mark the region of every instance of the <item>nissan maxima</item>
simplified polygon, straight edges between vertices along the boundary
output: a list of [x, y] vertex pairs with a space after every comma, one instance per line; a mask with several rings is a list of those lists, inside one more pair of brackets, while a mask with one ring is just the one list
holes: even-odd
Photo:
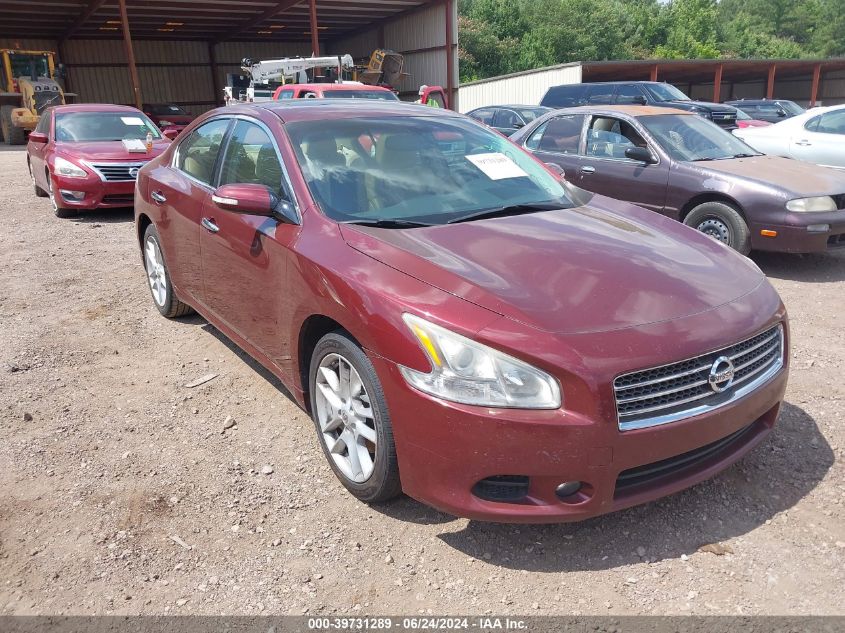
[[135, 202], [137, 237], [154, 305], [164, 317], [179, 317], [195, 310], [279, 378], [314, 420], [316, 438], [339, 481], [359, 500], [379, 503], [403, 493], [454, 515], [505, 522], [575, 521], [638, 504], [684, 489], [723, 470], [761, 442], [775, 425], [787, 381], [789, 331], [785, 309], [775, 290], [750, 260], [703, 234], [647, 210], [572, 187], [523, 150], [480, 123], [452, 112], [405, 104], [318, 101], [242, 105], [211, 111], [192, 123], [170, 148], [140, 171]]

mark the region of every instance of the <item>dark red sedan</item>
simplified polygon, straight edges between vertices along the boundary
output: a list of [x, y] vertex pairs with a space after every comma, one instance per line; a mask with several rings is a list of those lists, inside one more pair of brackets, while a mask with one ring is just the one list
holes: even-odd
[[[133, 204], [135, 181], [140, 168], [167, 148], [171, 142], [162, 136], [157, 127], [139, 110], [127, 106], [96, 104], [56, 106], [43, 114], [35, 130], [30, 134], [27, 149], [27, 162], [36, 195], [50, 198], [54, 213], [59, 217], [69, 217], [79, 212], [103, 208], [127, 207]], [[152, 141], [151, 149], [146, 146], [148, 133]]]
[[716, 474], [760, 443], [775, 423], [787, 381], [788, 316], [777, 294], [754, 263], [701, 233], [644, 209], [570, 187], [510, 141], [464, 115], [406, 104], [317, 100], [293, 104], [264, 103], [213, 110], [192, 124], [171, 148], [140, 171], [135, 204], [138, 239], [155, 306], [168, 318], [196, 310], [282, 380], [312, 417], [326, 458], [343, 485], [362, 501], [382, 501], [403, 492], [447, 512], [484, 520], [538, 522], [579, 520], [671, 494]]
[[142, 104], [142, 110], [163, 132], [168, 129], [173, 129], [177, 134], [183, 130], [195, 117], [179, 106], [175, 104]]

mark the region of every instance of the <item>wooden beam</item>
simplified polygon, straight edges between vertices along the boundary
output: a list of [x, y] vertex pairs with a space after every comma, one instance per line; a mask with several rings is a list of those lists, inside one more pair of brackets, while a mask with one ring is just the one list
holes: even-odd
[[812, 86], [810, 104], [810, 108], [815, 107], [818, 99], [818, 94], [821, 76], [821, 63], [816, 63], [813, 70]]
[[91, 17], [95, 13], [104, 5], [106, 0], [90, 0], [83, 13], [62, 35], [61, 40], [66, 40], [78, 31]]
[[256, 27], [266, 20], [289, 8], [298, 4], [303, 0], [282, 0], [282, 1], [253, 18], [241, 26], [232, 30], [218, 39], [218, 42], [230, 40], [247, 31]]
[[771, 64], [768, 69], [768, 73], [766, 95], [766, 99], [773, 99], [775, 80], [777, 65], [775, 64]]
[[712, 101], [715, 103], [719, 103], [720, 101], [723, 70], [723, 64], [719, 63], [717, 66], [715, 71], [714, 80], [713, 97]]
[[140, 110], [142, 106], [142, 96], [139, 77], [135, 61], [134, 48], [132, 43], [126, 7], [126, 0], [118, 0], [121, 18], [123, 36], [133, 93], [135, 106]]
[[313, 56], [320, 56], [319, 37], [319, 32], [317, 16], [316, 0], [309, 0], [310, 18], [311, 41], [312, 53]]

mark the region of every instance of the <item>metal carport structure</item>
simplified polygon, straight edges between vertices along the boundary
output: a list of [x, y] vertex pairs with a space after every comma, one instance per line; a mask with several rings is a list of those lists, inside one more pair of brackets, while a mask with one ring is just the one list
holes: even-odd
[[239, 73], [241, 58], [265, 59], [298, 55], [351, 53], [356, 59], [366, 58], [375, 48], [387, 48], [404, 54], [408, 75], [397, 88], [402, 96], [411, 97], [420, 84], [443, 85], [453, 105], [457, 94], [457, 8], [454, 0], [233, 0], [0, 0], [0, 47], [54, 51], [66, 70], [66, 89], [79, 95], [78, 101], [116, 103], [173, 102], [197, 113], [220, 104], [226, 73]]

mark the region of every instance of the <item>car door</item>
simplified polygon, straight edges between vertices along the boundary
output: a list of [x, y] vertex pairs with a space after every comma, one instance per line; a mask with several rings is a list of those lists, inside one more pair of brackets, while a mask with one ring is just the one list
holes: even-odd
[[52, 110], [50, 109], [43, 113], [35, 129], [35, 131], [46, 135], [48, 139], [47, 143], [36, 143], [30, 142], [28, 147], [30, 166], [31, 172], [37, 185], [45, 190], [49, 187], [45, 174], [46, 156], [49, 151], [51, 151], [54, 144], [53, 137], [51, 133], [52, 123]]
[[[574, 184], [590, 191], [636, 204], [661, 213], [665, 206], [669, 172], [669, 164], [660, 161], [658, 152], [645, 140], [645, 135], [638, 130], [633, 121], [606, 115], [592, 115], [587, 125], [586, 141], [583, 147], [583, 160]], [[654, 164], [646, 164], [626, 157], [625, 150], [635, 147], [647, 147], [658, 162]]]
[[556, 165], [564, 170], [564, 177], [574, 184], [581, 162], [579, 151], [584, 123], [585, 115], [579, 114], [561, 114], [547, 119], [535, 128], [527, 137], [523, 146], [538, 157], [542, 162]]
[[828, 166], [845, 167], [845, 108], [824, 113], [810, 119], [803, 127], [798, 129], [791, 139], [790, 146], [790, 154], [793, 158]]
[[[290, 308], [285, 289], [285, 280], [292, 242], [299, 233], [299, 224], [292, 222], [281, 222], [277, 219], [222, 210], [209, 196], [204, 205], [201, 234], [202, 263], [207, 307], [231, 333], [255, 347], [263, 355], [284, 371], [290, 354], [290, 344], [278, 325]], [[238, 117], [233, 125], [220, 165], [217, 185], [252, 183], [264, 185], [281, 199], [295, 204], [278, 144], [268, 126], [257, 119]]]
[[157, 166], [150, 174], [148, 194], [150, 201], [160, 209], [159, 233], [162, 247], [173, 282], [183, 298], [205, 304], [200, 251], [200, 224], [203, 208], [212, 191], [212, 183], [222, 144], [232, 119], [224, 116], [212, 119], [197, 128], [179, 144], [170, 165]]
[[622, 105], [645, 105], [647, 102], [646, 96], [643, 91], [640, 85], [631, 83], [633, 84], [623, 84], [617, 87], [614, 103]]

